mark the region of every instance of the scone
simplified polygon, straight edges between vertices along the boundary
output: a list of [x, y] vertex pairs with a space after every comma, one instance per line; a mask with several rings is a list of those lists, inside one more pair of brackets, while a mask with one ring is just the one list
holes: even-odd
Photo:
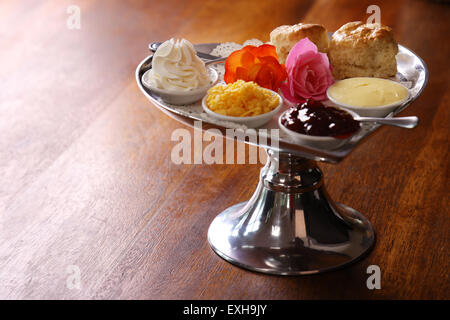
[[387, 78], [396, 75], [397, 69], [397, 65], [395, 57], [398, 51], [398, 46], [393, 36], [391, 28], [380, 24], [367, 24], [359, 21], [357, 22], [350, 22], [344, 25], [333, 34], [328, 54], [332, 68], [332, 73], [335, 79], [342, 79], [352, 77], [374, 77]]
[[300, 23], [295, 25], [285, 25], [275, 28], [270, 34], [270, 42], [275, 46], [280, 63], [284, 64], [289, 53], [293, 46], [300, 40], [306, 37], [318, 47], [318, 51], [326, 53], [329, 47], [329, 40], [327, 30], [322, 25], [316, 24], [306, 24]]

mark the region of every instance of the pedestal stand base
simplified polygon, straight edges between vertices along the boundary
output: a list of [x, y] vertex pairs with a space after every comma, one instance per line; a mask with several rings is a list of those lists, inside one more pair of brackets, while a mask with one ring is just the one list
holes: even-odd
[[208, 233], [208, 241], [215, 252], [221, 257], [231, 263], [250, 270], [271, 274], [286, 275], [297, 275], [321, 273], [343, 267], [358, 260], [371, 249], [375, 241], [374, 231], [366, 218], [353, 209], [341, 204], [335, 204], [329, 197], [324, 188], [322, 174], [315, 162], [285, 154], [276, 155], [269, 152], [268, 162], [261, 172], [261, 178], [256, 191], [249, 201], [232, 206], [218, 215], [211, 224]]

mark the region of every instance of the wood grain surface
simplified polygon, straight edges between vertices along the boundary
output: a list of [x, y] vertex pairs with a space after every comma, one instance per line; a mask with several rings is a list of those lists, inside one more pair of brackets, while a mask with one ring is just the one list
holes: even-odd
[[[216, 215], [229, 206], [248, 199], [256, 186], [261, 165], [174, 165], [169, 155], [174, 144], [170, 139], [173, 130], [184, 127], [154, 107], [138, 90], [134, 77], [135, 66], [147, 55], [148, 42], [183, 36], [195, 43], [228, 41], [241, 42], [254, 37], [267, 42], [271, 30], [279, 25], [306, 22], [322, 23], [332, 32], [348, 21], [367, 19], [366, 8], [374, 1], [224, 1], [204, 0], [126, 1], [0, 1], [0, 8], [0, 269], [0, 299], [336, 299], [449, 299], [449, 106], [449, 55], [450, 6], [432, 1], [379, 1], [382, 22], [392, 27], [398, 42], [414, 51], [424, 59], [430, 70], [429, 84], [421, 97], [401, 115], [418, 115], [421, 123], [415, 130], [383, 127], [338, 165], [322, 164], [328, 190], [334, 199], [358, 210], [372, 222], [378, 236], [375, 248], [365, 260], [342, 270], [314, 276], [290, 277], [267, 276], [243, 270], [221, 260], [209, 247], [206, 237], [208, 226]], [[368, 265], [379, 265], [382, 275], [381, 290], [368, 290], [366, 285]], [[68, 6], [73, 4], [81, 7], [81, 30], [67, 29]], [[80, 269], [80, 289], [67, 286], [72, 266]]]

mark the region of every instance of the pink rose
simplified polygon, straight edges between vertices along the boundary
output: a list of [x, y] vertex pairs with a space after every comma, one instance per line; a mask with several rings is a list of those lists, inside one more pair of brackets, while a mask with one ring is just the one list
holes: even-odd
[[281, 90], [285, 98], [289, 101], [295, 103], [302, 103], [309, 99], [320, 101], [326, 99], [326, 91], [328, 87], [334, 83], [328, 58], [326, 54], [318, 52], [317, 46], [306, 37], [297, 43], [291, 50], [286, 61], [286, 67], [288, 75], [288, 80], [281, 85]]

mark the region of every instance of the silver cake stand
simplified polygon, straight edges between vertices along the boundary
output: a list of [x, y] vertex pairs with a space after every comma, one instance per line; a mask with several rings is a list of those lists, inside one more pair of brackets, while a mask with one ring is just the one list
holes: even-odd
[[[375, 242], [375, 233], [370, 223], [362, 214], [347, 206], [333, 201], [327, 193], [322, 172], [317, 165], [319, 161], [338, 163], [343, 159], [365, 138], [377, 129], [379, 125], [368, 125], [363, 127], [360, 133], [345, 144], [334, 150], [320, 150], [297, 144], [281, 134], [277, 149], [273, 147], [269, 137], [265, 143], [257, 142], [257, 145], [267, 150], [268, 158], [266, 165], [261, 169], [259, 184], [250, 200], [227, 208], [214, 219], [208, 230], [208, 241], [214, 251], [226, 261], [246, 269], [270, 274], [287, 275], [300, 275], [320, 273], [340, 268], [357, 261], [370, 251]], [[151, 66], [152, 56], [150, 55], [139, 64], [136, 70], [136, 81], [141, 91], [154, 105], [173, 118], [189, 126], [194, 126], [194, 121], [203, 120], [203, 130], [214, 128], [220, 130], [225, 137], [227, 125], [208, 121], [198, 106], [177, 107], [167, 104], [143, 86], [141, 80], [142, 76]], [[428, 71], [423, 61], [409, 49], [399, 45], [397, 80], [409, 88], [411, 95], [409, 100], [392, 112], [389, 116], [394, 116], [406, 108], [420, 95], [427, 83]], [[209, 54], [218, 44], [198, 44], [196, 50]], [[277, 115], [271, 122], [262, 128], [275, 128]], [[253, 145], [255, 141], [243, 136], [242, 140]]]

